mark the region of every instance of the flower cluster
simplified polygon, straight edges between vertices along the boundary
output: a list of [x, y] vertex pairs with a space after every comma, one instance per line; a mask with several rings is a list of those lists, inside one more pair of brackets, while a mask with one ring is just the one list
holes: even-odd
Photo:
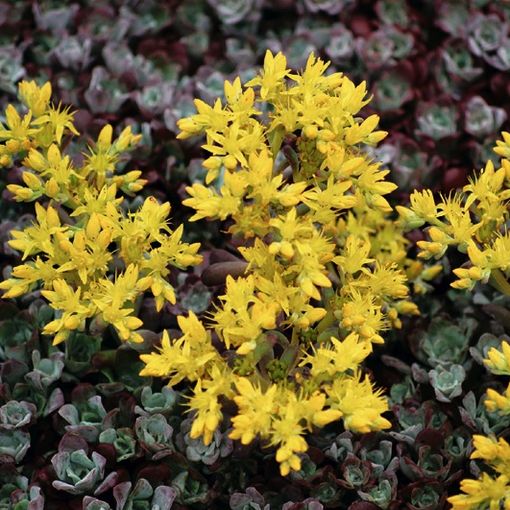
[[[463, 493], [449, 498], [453, 510], [466, 510], [482, 508], [493, 508], [508, 507], [510, 503], [510, 444], [501, 436], [498, 440], [495, 436], [473, 435], [474, 450], [471, 456], [472, 459], [480, 459], [491, 468], [493, 474], [482, 472], [480, 479], [463, 479], [460, 487]], [[506, 341], [502, 341], [500, 350], [494, 347], [490, 349], [484, 363], [493, 374], [510, 376], [510, 344]], [[492, 389], [488, 389], [484, 403], [488, 411], [498, 413], [501, 417], [510, 415], [510, 383], [503, 395]]]
[[[22, 230], [14, 230], [9, 245], [23, 254], [24, 263], [13, 268], [10, 277], [0, 284], [6, 298], [16, 298], [42, 286], [42, 294], [57, 312], [56, 318], [45, 326], [43, 333], [54, 336], [54, 344], [64, 341], [72, 331], [84, 331], [88, 320], [95, 318], [99, 325], [112, 325], [123, 341], [142, 342], [142, 337], [136, 331], [142, 324], [135, 311], [137, 297], [149, 289], [155, 298], [157, 310], [166, 302], [175, 303], [174, 289], [167, 280], [171, 265], [181, 268], [200, 263], [202, 257], [196, 254], [200, 245], [181, 242], [183, 231], [182, 225], [173, 231], [168, 226], [169, 203], [159, 204], [154, 197], [148, 197], [136, 212], [122, 209], [123, 198], [118, 196], [118, 190], [132, 195], [146, 184], [138, 170], [116, 175], [116, 167], [123, 152], [133, 147], [141, 138], [126, 127], [114, 141], [111, 125], [103, 126], [96, 142], [88, 148], [80, 166], [62, 151], [64, 136], [77, 133], [73, 123], [73, 115], [68, 109], [50, 104], [51, 87], [49, 83], [40, 87], [34, 82], [21, 82], [19, 89], [20, 99], [29, 111], [22, 117], [11, 104], [6, 109], [7, 127], [0, 126], [0, 138], [5, 142], [0, 146], [1, 162], [5, 166], [20, 161], [24, 168], [22, 175], [23, 184], [12, 184], [7, 187], [19, 202], [39, 200], [35, 205], [36, 221]], [[42, 196], [50, 200], [45, 208], [40, 202]]]
[[[358, 118], [357, 113], [367, 102], [365, 84], [356, 85], [340, 73], [325, 74], [328, 64], [311, 55], [303, 72], [295, 75], [287, 68], [285, 56], [267, 51], [262, 72], [243, 86], [239, 78], [225, 84], [226, 105], [217, 100], [212, 106], [196, 99], [197, 114], [179, 121], [181, 139], [206, 132], [207, 141], [203, 148], [212, 154], [203, 164], [207, 170], [206, 185], [197, 182], [186, 189], [191, 197], [183, 202], [197, 211], [192, 219], [229, 219], [229, 232], [245, 243], [239, 250], [245, 260], [234, 277], [227, 274], [225, 291], [207, 329], [193, 313], [177, 318], [183, 335], [172, 341], [165, 331], [160, 352], [141, 356], [146, 365], [141, 374], [169, 378], [172, 386], [184, 379], [197, 382], [188, 406], [196, 413], [191, 433], [208, 444], [223, 418], [221, 396], [235, 401], [238, 409], [230, 436], [248, 445], [257, 436], [278, 447], [276, 454], [282, 475], [301, 468], [300, 454], [306, 451], [305, 432], [342, 418], [346, 427], [359, 433], [386, 428], [391, 424], [381, 416], [388, 404], [360, 372], [360, 364], [372, 351], [372, 343], [383, 343], [381, 333], [392, 326], [400, 327], [399, 313], [417, 314], [417, 307], [408, 299], [406, 241], [388, 217], [391, 208], [385, 196], [397, 186], [384, 180], [387, 172], [361, 151], [361, 144], [377, 144], [387, 133], [375, 130], [379, 117]], [[222, 342], [219, 350], [213, 343], [213, 334]]]
[[494, 151], [501, 156], [500, 165], [496, 168], [492, 161], [488, 161], [485, 167], [478, 176], [472, 177], [462, 191], [436, 200], [430, 190], [416, 191], [410, 196], [411, 207], [396, 206], [403, 223], [408, 230], [428, 224], [427, 231], [429, 239], [417, 242], [420, 249], [419, 257], [426, 259], [440, 259], [450, 246], [455, 246], [462, 253], [466, 253], [468, 257], [466, 264], [453, 270], [458, 279], [452, 283], [452, 287], [459, 289], [473, 289], [478, 282], [485, 283], [489, 282], [504, 294], [510, 294], [510, 285], [507, 280], [510, 275], [510, 236], [504, 227], [510, 216], [508, 201], [510, 197], [510, 133], [503, 132], [503, 140], [498, 141]]
[[[415, 191], [410, 197], [410, 208], [397, 206], [401, 221], [410, 230], [427, 224], [428, 239], [416, 242], [420, 250], [418, 256], [424, 259], [441, 259], [450, 246], [455, 246], [459, 252], [467, 254], [467, 261], [460, 267], [452, 269], [457, 279], [451, 285], [454, 289], [471, 290], [479, 283], [489, 283], [504, 295], [510, 295], [510, 237], [505, 228], [509, 218], [508, 201], [510, 194], [510, 134], [503, 131], [503, 140], [498, 141], [494, 150], [501, 158], [498, 168], [489, 160], [484, 169], [459, 191], [447, 197], [441, 197], [437, 202], [431, 190]], [[464, 479], [461, 483], [462, 494], [448, 498], [454, 509], [499, 508], [502, 503], [508, 505], [508, 491], [510, 448], [507, 442], [502, 438], [497, 439], [493, 434], [487, 436], [477, 434], [473, 437], [474, 451], [470, 458], [483, 460], [496, 472], [494, 476], [484, 472], [478, 480]], [[485, 366], [494, 374], [510, 375], [510, 345], [502, 340], [500, 349], [493, 347], [486, 351]], [[484, 402], [487, 411], [503, 416], [510, 414], [510, 385], [503, 395], [489, 387]], [[457, 377], [457, 394], [461, 393], [460, 386], [465, 376], [462, 367], [457, 365], [462, 371], [461, 377]]]

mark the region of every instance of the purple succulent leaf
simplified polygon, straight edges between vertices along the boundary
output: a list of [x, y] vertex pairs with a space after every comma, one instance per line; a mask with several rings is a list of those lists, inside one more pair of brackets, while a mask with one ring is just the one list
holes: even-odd
[[417, 425], [412, 425], [408, 427], [404, 430], [400, 432], [389, 432], [389, 435], [399, 442], [405, 443], [410, 445], [414, 445], [416, 437], [423, 429], [423, 425], [419, 424], [415, 424]]
[[424, 476], [424, 474], [420, 467], [409, 457], [403, 457], [399, 459], [399, 467], [402, 472], [408, 479], [413, 480], [418, 480]]
[[49, 30], [56, 34], [63, 35], [66, 31], [67, 26], [69, 25], [75, 16], [79, 9], [79, 5], [76, 3], [60, 7], [43, 10], [41, 7], [40, 2], [35, 2], [32, 6], [33, 13], [37, 27], [41, 30]]
[[2, 381], [13, 386], [28, 372], [28, 366], [24, 363], [15, 359], [8, 359], [8, 360], [0, 364], [0, 377]]
[[128, 497], [131, 490], [132, 484], [130, 481], [120, 483], [113, 488], [113, 495], [116, 502], [116, 510], [122, 510], [126, 503]]
[[89, 447], [87, 441], [81, 436], [75, 433], [65, 433], [62, 437], [59, 443], [58, 448], [58, 453], [68, 452], [72, 452], [78, 450], [83, 450], [88, 454]]
[[408, 364], [397, 358], [389, 355], [381, 355], [381, 361], [387, 366], [393, 368], [399, 372], [407, 375], [411, 374], [411, 368]]
[[152, 485], [145, 479], [141, 478], [136, 483], [131, 494], [134, 498], [139, 499], [151, 497], [153, 493]]
[[[159, 413], [164, 415], [172, 411], [175, 407], [177, 401], [178, 395], [175, 391], [167, 386], [162, 388], [161, 392], [153, 392], [151, 386], [145, 386], [141, 392], [140, 399], [143, 409], [139, 407], [135, 407], [135, 413], [145, 415]], [[141, 412], [137, 412], [137, 408]]]
[[129, 33], [137, 37], [159, 32], [171, 24], [173, 20], [172, 13], [172, 8], [161, 2], [145, 2], [141, 3], [139, 8], [134, 12], [129, 13], [130, 9], [126, 6], [121, 7], [120, 11], [125, 16], [131, 15], [130, 20]]
[[298, 503], [290, 501], [283, 504], [282, 510], [323, 510], [324, 506], [315, 498], [308, 498]]
[[63, 406], [65, 401], [63, 393], [60, 388], [55, 388], [51, 393], [47, 400], [44, 410], [43, 416], [47, 416], [58, 409]]
[[426, 370], [421, 367], [418, 363], [413, 363], [411, 367], [411, 372], [414, 380], [419, 383], [425, 384], [429, 383], [429, 375]]
[[378, 510], [380, 507], [370, 502], [362, 501], [357, 501], [353, 503], [348, 507], [348, 510]]
[[358, 37], [355, 41], [355, 47], [357, 56], [366, 66], [370, 71], [374, 71], [395, 63], [394, 55], [395, 49], [395, 42], [383, 31], [375, 31], [368, 38], [364, 37]]
[[59, 409], [58, 413], [68, 424], [73, 425], [78, 425], [80, 421], [79, 413], [76, 407], [72, 404], [65, 404]]
[[163, 116], [165, 125], [169, 130], [175, 133], [179, 131], [177, 127], [177, 122], [180, 118], [197, 113], [195, 108], [192, 95], [182, 92], [176, 92], [174, 99], [174, 104], [171, 108], [167, 108], [164, 112]]
[[111, 506], [107, 502], [94, 498], [90, 496], [84, 496], [82, 503], [82, 510], [111, 510]]
[[152, 508], [156, 508], [159, 510], [170, 510], [177, 496], [177, 491], [172, 487], [162, 485], [157, 487], [154, 491], [154, 495], [151, 504]]
[[373, 502], [380, 508], [385, 510], [390, 506], [391, 501], [395, 499], [397, 486], [396, 479], [394, 483], [387, 479], [381, 479], [376, 486], [368, 488], [364, 491], [358, 489], [357, 493], [363, 501]]
[[117, 470], [113, 472], [109, 473], [106, 477], [99, 485], [94, 491], [94, 495], [99, 495], [109, 490], [114, 488], [119, 480], [120, 474]]
[[230, 37], [225, 40], [225, 50], [227, 58], [232, 62], [237, 65], [248, 66], [253, 66], [256, 62], [256, 58], [255, 54], [253, 50], [247, 42], [241, 39]]

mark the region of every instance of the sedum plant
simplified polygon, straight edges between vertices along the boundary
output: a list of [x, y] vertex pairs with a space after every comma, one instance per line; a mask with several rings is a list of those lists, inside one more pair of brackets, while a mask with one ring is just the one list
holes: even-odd
[[[117, 167], [124, 152], [133, 148], [142, 136], [133, 134], [129, 125], [114, 140], [112, 125], [106, 125], [101, 129], [97, 141], [88, 147], [81, 165], [77, 165], [63, 149], [69, 135], [79, 135], [73, 124], [73, 115], [67, 108], [50, 103], [51, 87], [48, 82], [40, 88], [35, 82], [22, 81], [19, 86], [20, 99], [28, 111], [23, 116], [10, 104], [5, 111], [7, 126], [0, 126], [0, 165], [7, 167], [17, 164], [23, 165], [22, 183], [7, 186], [17, 201], [35, 202], [36, 222], [22, 230], [14, 230], [9, 245], [23, 253], [23, 264], [14, 267], [9, 278], [0, 283], [5, 298], [15, 298], [38, 288], [56, 312], [56, 318], [44, 326], [43, 334], [53, 335], [53, 343], [57, 344], [67, 339], [72, 331], [84, 331], [93, 318], [98, 327], [112, 325], [122, 341], [141, 342], [143, 337], [135, 331], [143, 325], [135, 311], [137, 298], [148, 289], [155, 296], [156, 307], [159, 311], [165, 302], [175, 303], [174, 289], [167, 280], [171, 266], [182, 268], [200, 263], [202, 257], [196, 254], [200, 245], [181, 242], [183, 225], [172, 231], [168, 225], [169, 203], [159, 204], [154, 197], [147, 197], [137, 211], [126, 213], [122, 207], [123, 198], [119, 193], [133, 194], [141, 190], [146, 181], [140, 178], [141, 172], [137, 170], [119, 174]], [[40, 204], [43, 198], [49, 199], [46, 207]]]
[[[457, 278], [451, 285], [457, 289], [472, 290], [477, 283], [489, 283], [504, 295], [510, 295], [510, 236], [506, 227], [509, 219], [508, 200], [510, 196], [510, 133], [503, 132], [503, 140], [498, 140], [494, 150], [501, 158], [497, 167], [489, 160], [484, 169], [457, 193], [436, 200], [430, 190], [416, 191], [410, 196], [411, 208], [397, 207], [403, 222], [408, 229], [427, 225], [428, 240], [418, 241], [419, 257], [426, 259], [442, 257], [450, 246], [454, 246], [468, 258], [462, 266], [452, 270]], [[509, 466], [510, 458], [510, 447], [505, 439], [492, 434], [487, 436], [477, 435], [473, 436], [474, 450], [470, 458], [484, 460], [492, 470], [492, 474], [483, 471], [479, 479], [466, 479], [461, 482], [462, 493], [448, 499], [454, 510], [508, 508], [510, 504]], [[493, 374], [510, 375], [510, 344], [503, 339], [499, 348], [490, 347], [483, 362]], [[494, 389], [488, 389], [484, 403], [487, 410], [505, 417], [510, 414], [510, 384], [502, 395]]]
[[357, 86], [341, 73], [325, 74], [329, 64], [311, 55], [302, 73], [292, 74], [283, 55], [266, 52], [263, 70], [243, 86], [240, 77], [224, 85], [226, 102], [217, 99], [212, 106], [196, 99], [197, 114], [179, 121], [180, 139], [206, 133], [204, 148], [211, 155], [202, 163], [207, 171], [204, 184], [197, 182], [187, 188], [190, 197], [183, 202], [196, 211], [191, 220], [228, 220], [228, 230], [238, 242], [244, 261], [219, 263], [208, 268], [210, 279], [218, 283], [225, 279], [225, 291], [206, 325], [194, 313], [176, 318], [183, 335], [172, 340], [165, 330], [160, 351], [140, 356], [147, 365], [140, 374], [168, 378], [171, 387], [185, 380], [196, 384], [187, 406], [195, 415], [189, 438], [202, 438], [207, 446], [223, 420], [223, 399], [233, 400], [237, 407], [229, 437], [249, 445], [256, 437], [277, 448], [276, 455], [282, 475], [301, 469], [301, 454], [307, 450], [305, 433], [341, 418], [347, 428], [361, 433], [388, 428], [391, 424], [381, 415], [388, 409], [386, 401], [360, 369], [360, 364], [382, 340], [383, 331], [401, 325], [400, 313], [417, 314], [417, 307], [408, 300], [407, 271], [413, 280], [421, 275], [423, 267], [406, 261], [406, 240], [389, 215], [392, 210], [385, 196], [397, 187], [384, 179], [388, 172], [364, 153], [364, 146], [377, 144], [387, 133], [376, 130], [377, 114], [362, 120], [357, 114], [367, 102], [365, 82]]

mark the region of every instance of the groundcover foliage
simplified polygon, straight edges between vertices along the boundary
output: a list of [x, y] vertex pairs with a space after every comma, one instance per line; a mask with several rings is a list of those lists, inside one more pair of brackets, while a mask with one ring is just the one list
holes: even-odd
[[510, 136], [507, 132], [510, 56], [510, 9], [506, 2], [469, 1], [255, 0], [127, 1], [107, 2], [0, 1], [0, 83], [2, 106], [0, 133], [0, 257], [2, 272], [0, 310], [0, 508], [13, 509], [273, 509], [510, 509], [508, 428], [510, 424], [509, 254]]

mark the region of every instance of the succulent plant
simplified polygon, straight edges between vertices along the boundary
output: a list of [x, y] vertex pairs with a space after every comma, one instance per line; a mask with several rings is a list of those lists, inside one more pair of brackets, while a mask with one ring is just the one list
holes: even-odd
[[35, 485], [28, 486], [27, 478], [21, 487], [9, 483], [4, 485], [0, 489], [0, 507], [16, 510], [43, 510], [44, 508], [45, 499], [40, 487]]
[[483, 402], [483, 397], [478, 400], [473, 392], [469, 391], [462, 399], [462, 405], [459, 409], [460, 414], [463, 424], [471, 430], [479, 432], [485, 435], [496, 434], [500, 432], [510, 425], [510, 416], [503, 416], [498, 413], [492, 413], [487, 411]]
[[17, 463], [21, 462], [30, 447], [30, 435], [25, 431], [13, 429], [6, 429], [0, 426], [0, 455], [4, 455], [12, 458]]
[[58, 414], [66, 421], [65, 430], [69, 432], [74, 432], [83, 435], [87, 440], [92, 442], [96, 440], [103, 426], [107, 413], [103, 405], [101, 396], [91, 394], [93, 390], [86, 387], [78, 387], [73, 390], [72, 404], [65, 404], [58, 410]]
[[462, 365], [453, 364], [449, 366], [443, 366], [439, 365], [436, 369], [429, 370], [429, 374], [430, 382], [434, 390], [437, 399], [441, 402], [451, 402], [452, 399], [461, 395], [462, 393], [462, 384], [466, 377], [466, 373]]
[[361, 490], [357, 492], [361, 499], [371, 502], [384, 510], [386, 510], [394, 499], [396, 495], [395, 484], [391, 481], [387, 479], [381, 479], [376, 486], [371, 488], [365, 492]]
[[111, 428], [104, 430], [99, 434], [98, 439], [99, 443], [104, 443], [113, 444], [117, 455], [116, 460], [120, 462], [135, 456], [136, 450], [136, 440], [134, 439], [132, 429], [121, 427], [119, 429]]
[[243, 21], [254, 23], [260, 16], [260, 9], [262, 5], [262, 0], [229, 0], [225, 1], [213, 0], [208, 0], [209, 5], [215, 10], [215, 14], [221, 22], [227, 25], [233, 25]]
[[442, 105], [431, 103], [419, 105], [419, 113], [417, 117], [417, 129], [416, 134], [419, 136], [427, 136], [437, 141], [446, 137], [450, 137], [456, 135], [457, 131], [458, 112], [454, 105]]
[[341, 0], [337, 1], [333, 0], [302, 0], [304, 8], [308, 11], [312, 13], [325, 12], [330, 15], [334, 15], [338, 14], [350, 4], [353, 0]]
[[135, 413], [142, 415], [153, 414], [158, 413], [166, 416], [173, 411], [177, 403], [178, 395], [175, 391], [167, 386], [163, 387], [160, 392], [154, 392], [150, 386], [144, 386], [141, 391], [140, 398], [141, 407], [137, 406], [135, 408]]
[[353, 452], [353, 448], [352, 435], [350, 432], [344, 432], [337, 436], [331, 444], [325, 451], [325, 455], [330, 458], [337, 462], [342, 462], [349, 454]]
[[12, 319], [7, 319], [0, 322], [0, 359], [4, 360], [11, 359], [26, 363], [30, 362], [27, 350], [27, 345], [33, 337], [34, 330], [34, 326], [27, 321], [16, 317]]
[[65, 343], [65, 370], [77, 375], [92, 369], [91, 364], [94, 354], [99, 351], [101, 344], [101, 338], [98, 336], [92, 336], [77, 332], [73, 332]]
[[0, 428], [5, 430], [22, 428], [31, 424], [34, 420], [37, 412], [37, 407], [32, 403], [23, 401], [19, 402], [15, 400], [11, 400], [0, 407]]
[[92, 40], [89, 38], [81, 38], [78, 36], [67, 36], [69, 37], [62, 38], [53, 50], [53, 53], [58, 60], [62, 67], [76, 71], [79, 71], [87, 67], [91, 61]]
[[22, 64], [22, 49], [14, 45], [0, 45], [0, 90], [12, 94], [16, 93], [15, 83], [25, 76], [26, 71]]
[[98, 66], [94, 68], [89, 86], [84, 95], [86, 101], [92, 113], [104, 112], [109, 113], [118, 111], [120, 107], [127, 99], [128, 95], [121, 83], [109, 74], [107, 70], [103, 67]]
[[238, 492], [231, 495], [229, 502], [231, 510], [270, 510], [269, 504], [265, 504], [264, 497], [258, 492], [256, 488], [252, 487], [248, 487], [244, 493]]
[[209, 498], [208, 487], [206, 482], [191, 475], [189, 471], [184, 471], [180, 473], [172, 480], [171, 485], [177, 492], [176, 501], [184, 505], [188, 505], [197, 503], [201, 504], [205, 504]]
[[[66, 492], [70, 494], [77, 495], [85, 493], [93, 493], [93, 490], [97, 487], [104, 477], [106, 461], [105, 457], [96, 452], [89, 453], [86, 442], [77, 440], [71, 436], [68, 435], [63, 437], [59, 445], [59, 450], [51, 459], [51, 463], [54, 469], [57, 479], [52, 482], [53, 487], [58, 490]], [[85, 448], [76, 448], [80, 446], [85, 446]]]
[[175, 449], [172, 441], [173, 429], [162, 414], [156, 413], [156, 414], [145, 416], [141, 416], [136, 419], [134, 430], [137, 438], [144, 450], [155, 460], [171, 454]]
[[464, 116], [464, 128], [468, 133], [477, 138], [483, 138], [498, 131], [502, 124], [507, 119], [507, 114], [503, 108], [492, 107], [487, 104], [484, 99], [479, 96], [473, 96], [466, 105]]
[[147, 480], [140, 478], [133, 487], [132, 482], [124, 482], [115, 486], [113, 493], [117, 506], [117, 510], [132, 510], [145, 509], [170, 510], [172, 506], [177, 494], [175, 489], [169, 486], [161, 485], [154, 489]]
[[64, 354], [61, 352], [55, 352], [47, 358], [42, 358], [39, 351], [36, 350], [32, 352], [32, 358], [33, 370], [29, 372], [25, 375], [25, 379], [35, 388], [40, 391], [45, 391], [51, 384], [60, 379], [64, 368]]
[[403, 74], [397, 70], [390, 70], [385, 72], [381, 75], [380, 82], [374, 92], [374, 106], [380, 111], [397, 111], [406, 103], [413, 99], [413, 90], [411, 84]]
[[411, 485], [406, 492], [409, 499], [408, 506], [411, 510], [438, 510], [444, 506], [445, 498], [444, 489], [441, 484], [433, 483], [418, 482], [418, 483]]
[[432, 320], [426, 331], [421, 332], [417, 332], [418, 336], [416, 346], [412, 346], [413, 352], [419, 360], [433, 368], [439, 364], [461, 364], [466, 360], [471, 336], [477, 325], [476, 320], [466, 316], [460, 325], [448, 320], [437, 317]]

